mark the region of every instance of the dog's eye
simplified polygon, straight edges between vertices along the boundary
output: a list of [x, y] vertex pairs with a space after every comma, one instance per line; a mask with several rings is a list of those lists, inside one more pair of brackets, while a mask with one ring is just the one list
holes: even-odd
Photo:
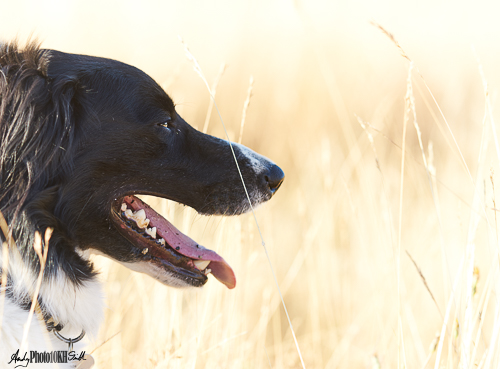
[[172, 122], [171, 118], [170, 118], [165, 121], [161, 123], [158, 124], [161, 126], [169, 129], [171, 128], [170, 126]]

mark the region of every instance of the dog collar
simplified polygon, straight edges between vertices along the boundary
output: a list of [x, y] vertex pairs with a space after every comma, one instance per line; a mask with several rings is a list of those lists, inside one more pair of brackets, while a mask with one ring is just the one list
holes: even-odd
[[81, 340], [82, 340], [85, 335], [85, 331], [83, 329], [80, 335], [75, 338], [67, 338], [61, 335], [57, 330], [53, 330], [55, 336], [60, 340], [66, 343], [68, 343], [68, 352], [73, 351], [73, 344], [78, 342]]
[[68, 344], [68, 352], [73, 351], [73, 344], [78, 342], [83, 339], [85, 335], [85, 331], [83, 329], [80, 335], [75, 338], [67, 338], [60, 334], [60, 332], [64, 326], [61, 323], [55, 324], [53, 317], [49, 316], [45, 316], [44, 318], [46, 325], [47, 329], [49, 332], [53, 332], [56, 337], [60, 340]]

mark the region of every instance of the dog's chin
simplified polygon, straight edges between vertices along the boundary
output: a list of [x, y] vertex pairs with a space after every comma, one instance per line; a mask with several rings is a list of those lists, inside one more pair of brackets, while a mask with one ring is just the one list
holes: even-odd
[[207, 275], [211, 273], [214, 277], [230, 289], [234, 288], [236, 284], [234, 272], [224, 259], [215, 252], [203, 247], [187, 236], [182, 233], [169, 222], [136, 196], [132, 195], [125, 195], [114, 201], [111, 206], [111, 219], [116, 229], [130, 244], [130, 251], [134, 256], [135, 262], [119, 262], [133, 270], [147, 274], [165, 284], [174, 287], [201, 287], [208, 281]]

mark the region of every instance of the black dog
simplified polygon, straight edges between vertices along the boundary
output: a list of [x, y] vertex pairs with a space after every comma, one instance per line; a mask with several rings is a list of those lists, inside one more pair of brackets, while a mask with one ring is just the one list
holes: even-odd
[[[0, 208], [11, 229], [17, 248], [10, 247], [6, 298], [0, 335], [3, 353], [9, 356], [17, 350], [22, 332], [15, 329], [26, 320], [40, 266], [39, 259], [33, 249], [35, 231], [43, 236], [48, 228], [54, 229], [48, 247], [48, 256], [38, 302], [43, 320], [36, 320], [30, 332], [30, 344], [39, 349], [47, 332], [64, 330], [67, 335], [77, 335], [82, 331], [96, 331], [101, 313], [100, 291], [93, 266], [88, 257], [89, 251], [100, 253], [171, 286], [203, 286], [210, 272], [230, 289], [236, 285], [234, 275], [228, 264], [216, 253], [201, 246], [180, 232], [135, 195], [146, 194], [173, 200], [191, 207], [203, 214], [236, 215], [249, 210], [249, 204], [228, 142], [199, 132], [191, 127], [176, 113], [174, 103], [153, 79], [138, 69], [114, 60], [41, 49], [34, 43], [21, 50], [14, 44], [5, 44], [0, 47]], [[282, 183], [284, 175], [281, 169], [270, 161], [241, 145], [232, 144], [253, 206], [270, 199]], [[51, 334], [50, 339], [55, 347], [68, 346]]]

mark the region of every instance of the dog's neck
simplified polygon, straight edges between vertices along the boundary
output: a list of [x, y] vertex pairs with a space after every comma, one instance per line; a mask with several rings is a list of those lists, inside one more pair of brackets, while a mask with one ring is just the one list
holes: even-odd
[[[101, 284], [95, 276], [77, 285], [69, 279], [63, 269], [59, 268], [56, 272], [44, 277], [37, 297], [41, 304], [41, 308], [45, 316], [52, 318], [55, 324], [62, 324], [65, 335], [70, 337], [79, 335], [83, 329], [89, 336], [95, 336], [103, 317], [103, 296]], [[9, 282], [7, 288], [7, 295], [10, 300], [26, 310], [30, 308], [38, 276], [22, 258], [16, 249], [9, 252], [8, 268]], [[84, 258], [89, 255], [83, 253], [78, 253]], [[2, 253], [0, 253], [0, 267], [2, 264]]]

